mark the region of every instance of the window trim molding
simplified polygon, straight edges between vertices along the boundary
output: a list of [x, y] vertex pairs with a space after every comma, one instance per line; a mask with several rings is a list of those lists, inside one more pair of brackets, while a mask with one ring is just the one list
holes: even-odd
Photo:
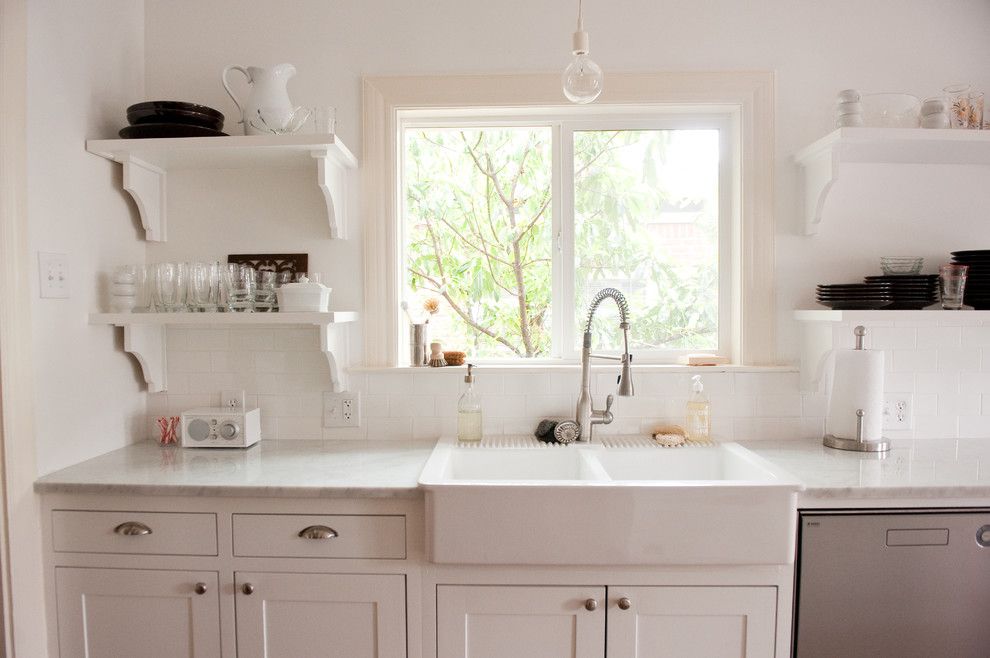
[[[399, 268], [398, 181], [399, 152], [397, 112], [401, 110], [421, 110], [472, 107], [483, 108], [545, 106], [574, 107], [561, 100], [559, 74], [405, 76], [371, 77], [363, 78], [363, 145], [362, 200], [364, 255], [363, 365], [373, 367], [397, 366], [404, 332], [400, 337], [399, 301], [401, 280]], [[773, 170], [774, 73], [770, 71], [720, 71], [716, 72], [690, 72], [610, 74], [605, 92], [588, 112], [597, 113], [606, 105], [723, 104], [738, 108], [740, 144], [736, 150], [741, 183], [735, 205], [743, 220], [735, 224], [733, 293], [734, 361], [742, 365], [774, 365], [775, 355]]]

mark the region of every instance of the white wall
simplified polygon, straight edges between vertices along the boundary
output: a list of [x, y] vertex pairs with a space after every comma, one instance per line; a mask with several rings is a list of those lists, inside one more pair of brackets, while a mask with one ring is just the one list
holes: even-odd
[[124, 122], [125, 106], [143, 98], [144, 44], [144, 13], [142, 4], [126, 0], [89, 0], [85, 2], [33, 1], [29, 3], [28, 48], [28, 210], [32, 259], [38, 251], [68, 253], [72, 280], [70, 299], [39, 299], [37, 274], [31, 278], [34, 299], [31, 310], [34, 332], [35, 398], [38, 469], [42, 474], [89, 458], [138, 439], [146, 408], [143, 381], [133, 362], [121, 353], [121, 340], [109, 326], [88, 326], [86, 314], [101, 307], [100, 295], [106, 289], [99, 279], [114, 263], [143, 262], [145, 250], [134, 205], [120, 187], [120, 167], [86, 152], [84, 142], [87, 137], [112, 136]]
[[[800, 234], [799, 179], [791, 155], [830, 130], [835, 91], [850, 87], [865, 91], [905, 91], [924, 97], [957, 80], [990, 90], [990, 42], [983, 33], [990, 22], [990, 2], [963, 0], [948, 5], [922, 0], [840, 0], [829, 3], [787, 0], [737, 1], [633, 0], [620, 4], [592, 0], [584, 4], [593, 54], [606, 71], [771, 69], [777, 73], [775, 198], [779, 360], [793, 363], [797, 350], [797, 325], [791, 318], [792, 308], [811, 305], [815, 283], [859, 280], [863, 275], [877, 273], [880, 255], [923, 255], [930, 271], [953, 249], [988, 246], [984, 215], [990, 203], [990, 172], [951, 167], [900, 167], [895, 171], [866, 171], [838, 182], [827, 206], [821, 235], [811, 239]], [[288, 88], [297, 104], [333, 104], [339, 108], [339, 135], [360, 156], [360, 80], [362, 75], [557, 71], [566, 64], [576, 8], [573, 2], [442, 0], [430, 2], [287, 0], [279, 5], [278, 20], [233, 0], [146, 0], [146, 83], [149, 97], [178, 98], [210, 104], [236, 119], [236, 111], [218, 81], [225, 65], [295, 63], [299, 72]], [[149, 248], [149, 260], [220, 255], [251, 246], [305, 249], [331, 276], [337, 308], [356, 308], [360, 301], [360, 242], [331, 243], [319, 223], [319, 197], [278, 174], [269, 181], [243, 172], [234, 176], [186, 176], [186, 189], [172, 188], [169, 244]], [[814, 433], [819, 419], [821, 400], [803, 398], [792, 385], [768, 393], [779, 397], [752, 412], [755, 416], [792, 419], [774, 426]], [[953, 410], [948, 403], [924, 397], [920, 410], [952, 421], [928, 421], [921, 436], [943, 427], [946, 437], [960, 430], [959, 417], [973, 418], [975, 406]], [[892, 380], [899, 390], [926, 381], [948, 362], [926, 353]], [[911, 327], [893, 345], [898, 349], [934, 349]], [[722, 423], [736, 439], [763, 433], [768, 424]], [[393, 417], [392, 405], [371, 400], [369, 419]], [[370, 424], [417, 434], [410, 416], [408, 421]], [[371, 396], [379, 393], [375, 374], [355, 379]], [[280, 193], [274, 205], [250, 191], [259, 188]], [[258, 380], [220, 371], [224, 378], [256, 387]], [[315, 433], [313, 420], [294, 424], [300, 436]], [[948, 349], [979, 348], [952, 337]], [[170, 407], [161, 395], [152, 404], [161, 411]], [[666, 416], [638, 411], [642, 422]], [[943, 393], [953, 395], [962, 381], [956, 378]], [[557, 396], [551, 385], [533, 393]], [[210, 381], [202, 371], [195, 385]], [[919, 395], [937, 395], [922, 386]]]

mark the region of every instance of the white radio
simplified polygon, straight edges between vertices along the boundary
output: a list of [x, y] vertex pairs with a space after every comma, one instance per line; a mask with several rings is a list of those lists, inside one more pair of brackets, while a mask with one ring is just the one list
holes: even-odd
[[260, 424], [260, 409], [256, 408], [245, 411], [239, 411], [227, 408], [198, 408], [185, 411], [181, 416], [181, 425], [182, 431], [181, 446], [189, 447], [246, 448], [256, 443], [261, 439]]

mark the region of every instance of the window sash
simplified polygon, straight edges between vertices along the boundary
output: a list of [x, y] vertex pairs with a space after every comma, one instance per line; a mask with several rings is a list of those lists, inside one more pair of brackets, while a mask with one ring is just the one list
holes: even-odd
[[[549, 127], [552, 135], [551, 212], [552, 255], [551, 272], [551, 352], [549, 357], [525, 359], [517, 357], [473, 359], [480, 363], [492, 364], [511, 363], [573, 363], [580, 359], [580, 351], [576, 346], [578, 317], [574, 305], [576, 280], [575, 227], [574, 133], [585, 131], [641, 130], [717, 130], [719, 134], [718, 285], [718, 348], [714, 353], [732, 358], [732, 292], [733, 288], [732, 239], [735, 190], [738, 186], [733, 165], [737, 138], [732, 113], [713, 108], [694, 114], [688, 109], [667, 106], [615, 114], [610, 113], [573, 119], [555, 116], [552, 109], [536, 112], [504, 111], [492, 114], [490, 110], [457, 110], [433, 113], [400, 114], [397, 134], [400, 154], [398, 177], [400, 207], [397, 218], [400, 230], [402, 291], [407, 290], [409, 274], [404, 263], [409, 243], [406, 233], [405, 168], [406, 136], [409, 131], [432, 128]], [[638, 363], [676, 363], [678, 357], [697, 350], [681, 349], [677, 350], [638, 350], [635, 355]], [[635, 308], [632, 323], [635, 331]], [[617, 353], [610, 350], [600, 350], [605, 353]]]

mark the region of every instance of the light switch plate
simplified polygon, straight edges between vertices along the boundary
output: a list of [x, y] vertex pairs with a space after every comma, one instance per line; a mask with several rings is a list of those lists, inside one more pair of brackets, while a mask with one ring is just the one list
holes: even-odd
[[40, 298], [69, 298], [69, 271], [68, 254], [39, 252], [39, 270]]

